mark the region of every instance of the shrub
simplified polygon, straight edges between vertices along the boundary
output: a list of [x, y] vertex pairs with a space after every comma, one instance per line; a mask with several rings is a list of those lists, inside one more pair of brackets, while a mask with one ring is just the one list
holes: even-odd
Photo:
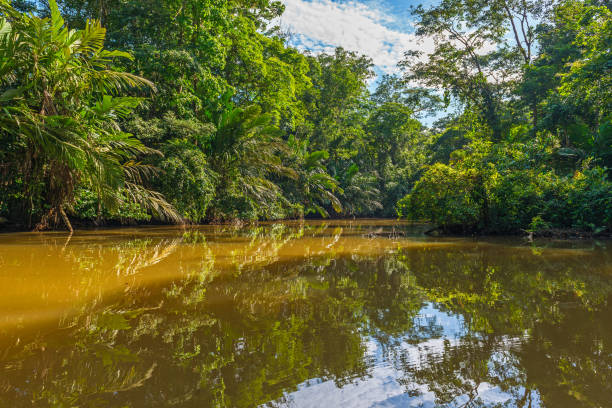
[[606, 168], [594, 167], [568, 174], [559, 174], [541, 162], [541, 152], [530, 151], [529, 146], [517, 144], [509, 146], [484, 147], [489, 152], [483, 155], [483, 147], [473, 146], [454, 156], [462, 158], [448, 165], [438, 163], [427, 167], [420, 180], [416, 183], [411, 192], [398, 203], [398, 212], [400, 216], [415, 220], [428, 220], [447, 231], [473, 231], [493, 233], [511, 233], [521, 231], [554, 228], [575, 228], [596, 232], [612, 229], [612, 182], [607, 178]]

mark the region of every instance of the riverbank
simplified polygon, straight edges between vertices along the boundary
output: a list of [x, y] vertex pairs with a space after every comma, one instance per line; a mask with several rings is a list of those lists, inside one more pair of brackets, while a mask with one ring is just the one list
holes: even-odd
[[[519, 230], [512, 233], [505, 233], [501, 234], [489, 232], [457, 232], [460, 230], [445, 230], [440, 227], [431, 228], [430, 224], [423, 222], [419, 223], [401, 219], [372, 217], [371, 218], [301, 218], [274, 220], [242, 220], [238, 219], [222, 222], [211, 222], [198, 224], [187, 222], [180, 224], [167, 223], [155, 220], [146, 222], [109, 220], [99, 224], [89, 220], [70, 220], [75, 231], [84, 230], [99, 230], [155, 226], [162, 226], [181, 225], [188, 227], [223, 225], [233, 226], [238, 228], [279, 223], [293, 224], [318, 222], [328, 224], [350, 225], [358, 223], [362, 225], [382, 225], [391, 226], [396, 225], [411, 226], [411, 236], [419, 235], [444, 238], [491, 237], [523, 237], [528, 241], [535, 239], [574, 240], [607, 239], [612, 239], [612, 231], [606, 230], [596, 232], [578, 229], [546, 229], [530, 231], [526, 230]], [[0, 221], [0, 233], [23, 232], [31, 232], [34, 228], [27, 228], [23, 225]], [[372, 237], [378, 237], [387, 236], [393, 238], [405, 235], [402, 231], [385, 231], [379, 233], [375, 232], [371, 233]], [[67, 231], [65, 227], [59, 226], [46, 231]]]

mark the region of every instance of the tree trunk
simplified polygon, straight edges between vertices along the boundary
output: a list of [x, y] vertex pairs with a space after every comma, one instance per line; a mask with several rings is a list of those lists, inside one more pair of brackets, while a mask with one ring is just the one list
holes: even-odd
[[73, 228], [62, 206], [59, 206], [58, 211], [60, 214], [64, 222], [70, 233], [71, 235], [74, 231]]
[[537, 131], [537, 127], [539, 118], [538, 116], [539, 114], [537, 101], [533, 103], [532, 112], [532, 124], [534, 137], [536, 135]]
[[494, 143], [499, 143], [502, 138], [502, 134], [501, 123], [497, 109], [496, 103], [492, 92], [486, 84], [481, 90], [481, 94], [483, 98], [484, 108], [485, 120], [492, 132], [492, 138]]
[[99, 226], [101, 222], [101, 198], [99, 192], [98, 194], [97, 210], [96, 219], [96, 226]]

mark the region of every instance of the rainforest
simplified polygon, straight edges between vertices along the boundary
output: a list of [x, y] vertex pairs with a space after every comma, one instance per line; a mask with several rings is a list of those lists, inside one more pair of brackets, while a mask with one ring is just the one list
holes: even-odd
[[136, 0], [1, 0], [0, 13], [0, 228], [24, 230], [69, 229], [80, 227], [182, 223], [197, 224], [311, 218], [398, 217], [428, 224], [441, 233], [509, 234], [569, 230], [593, 235], [610, 233], [612, 225], [612, 52], [612, 6], [609, 1], [445, 0], [411, 7], [415, 38], [434, 42], [430, 52], [407, 47], [393, 74], [376, 75], [371, 57], [340, 47], [318, 54], [291, 45], [291, 34], [277, 25], [286, 7], [283, 2], [263, 0], [173, 0], [148, 2]]
[[150, 407], [277, 408], [610, 408], [612, 391], [612, 1], [601, 0], [0, 0], [0, 408], [146, 408]]

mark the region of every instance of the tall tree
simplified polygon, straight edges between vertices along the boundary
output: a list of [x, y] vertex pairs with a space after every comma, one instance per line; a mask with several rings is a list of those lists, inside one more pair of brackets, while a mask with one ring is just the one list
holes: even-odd
[[[425, 38], [433, 38], [435, 50], [423, 60], [423, 52], [408, 51], [401, 64], [406, 71], [405, 80], [423, 83], [426, 87], [443, 89], [463, 102], [476, 106], [490, 129], [492, 140], [499, 141], [503, 137], [502, 101], [507, 98], [525, 68], [532, 64], [535, 41], [534, 26], [538, 18], [544, 15], [548, 9], [546, 2], [503, 0], [490, 1], [478, 0], [445, 0], [429, 8], [418, 6], [412, 10], [418, 19], [416, 35]], [[532, 116], [535, 124], [538, 116], [537, 106], [534, 101]], [[506, 38], [510, 34], [513, 40], [510, 44]]]
[[[0, 138], [4, 147], [2, 182], [18, 200], [10, 203], [15, 214], [40, 220], [37, 229], [46, 228], [53, 218], [61, 217], [68, 229], [73, 230], [65, 210], [73, 203], [75, 186], [83, 182], [97, 194], [99, 201], [112, 208], [117, 207], [126, 198], [138, 201], [159, 215], [174, 220], [181, 219], [160, 194], [143, 187], [143, 181], [154, 170], [135, 161], [142, 154], [157, 153], [120, 129], [118, 119], [126, 115], [141, 102], [138, 98], [112, 97], [133, 88], [154, 87], [150, 82], [133, 74], [115, 71], [112, 65], [117, 58], [132, 58], [126, 52], [104, 50], [105, 31], [96, 20], [89, 20], [83, 30], [71, 30], [66, 27], [55, 0], [50, 0], [50, 17], [44, 18], [20, 13], [3, 0], [0, 5]], [[47, 209], [43, 214], [39, 213], [42, 207]]]

